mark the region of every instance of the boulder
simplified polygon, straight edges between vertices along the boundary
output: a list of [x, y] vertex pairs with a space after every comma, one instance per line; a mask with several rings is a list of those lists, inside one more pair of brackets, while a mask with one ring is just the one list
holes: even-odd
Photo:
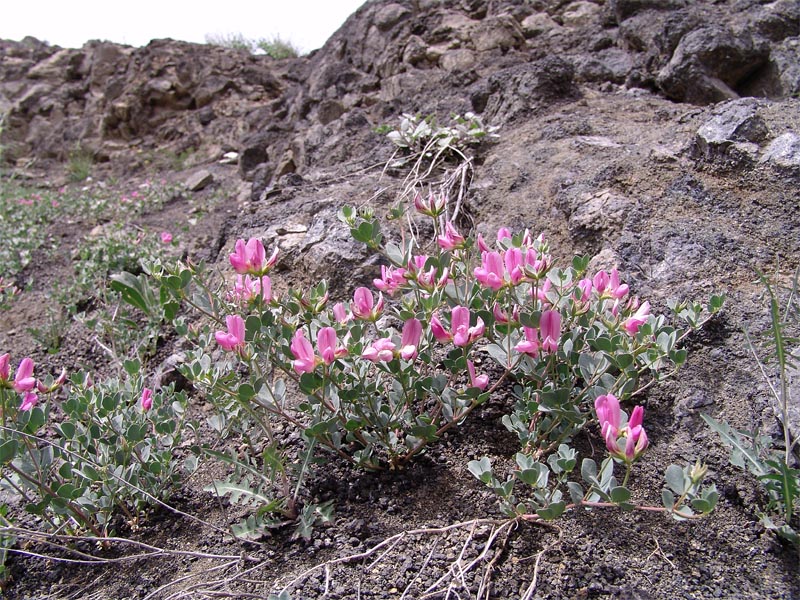
[[566, 8], [562, 14], [562, 24], [567, 27], [584, 27], [589, 25], [598, 18], [601, 8], [598, 4], [584, 0], [570, 3]]
[[472, 104], [475, 111], [484, 113], [488, 122], [498, 125], [508, 122], [539, 107], [546, 105], [558, 100], [578, 96], [578, 91], [574, 81], [574, 66], [562, 58], [549, 57], [530, 64], [521, 65], [502, 70], [496, 73], [489, 79], [488, 86], [481, 85], [472, 93]]
[[758, 113], [761, 103], [754, 99], [742, 99], [722, 104], [713, 111], [713, 117], [700, 127], [696, 133], [692, 151], [695, 156], [708, 161], [727, 162], [732, 166], [740, 166], [753, 163], [757, 156], [760, 143], [768, 138], [769, 131], [764, 120]]
[[699, 104], [707, 104], [739, 97], [736, 87], [765, 64], [769, 55], [768, 47], [755, 41], [748, 33], [736, 34], [729, 28], [717, 25], [709, 25], [692, 31], [682, 38], [669, 62], [658, 75], [657, 82], [660, 89], [671, 99]]
[[619, 24], [634, 15], [642, 11], [651, 9], [665, 11], [672, 10], [684, 7], [689, 3], [689, 0], [609, 0], [607, 4], [608, 9]]
[[796, 132], [791, 131], [783, 134], [774, 139], [764, 150], [761, 162], [768, 164], [776, 168], [777, 170], [796, 174], [800, 173], [800, 135]]
[[773, 68], [772, 73], [776, 78], [773, 97], [800, 97], [800, 37], [792, 37], [784, 40], [772, 48], [770, 55], [770, 62]]

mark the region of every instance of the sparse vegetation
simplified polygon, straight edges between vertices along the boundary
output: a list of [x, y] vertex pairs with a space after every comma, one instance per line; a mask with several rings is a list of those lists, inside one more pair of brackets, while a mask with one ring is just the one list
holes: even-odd
[[263, 54], [275, 59], [295, 58], [301, 55], [300, 50], [290, 41], [276, 35], [270, 38], [261, 38], [255, 39], [246, 37], [240, 33], [230, 33], [226, 34], [206, 34], [206, 43], [223, 47], [231, 48], [248, 52], [255, 54]]
[[69, 153], [67, 168], [68, 176], [71, 182], [80, 182], [86, 180], [91, 174], [94, 163], [94, 157], [91, 151], [78, 147]]

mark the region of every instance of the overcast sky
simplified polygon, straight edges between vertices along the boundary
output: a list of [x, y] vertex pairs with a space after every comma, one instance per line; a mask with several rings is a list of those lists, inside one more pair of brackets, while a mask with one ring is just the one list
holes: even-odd
[[141, 0], [130, 2], [117, 2], [113, 0], [7, 0], [0, 11], [0, 39], [20, 40], [28, 34], [58, 46], [77, 48], [90, 39], [100, 39], [137, 46], [146, 45], [151, 39], [168, 37], [182, 40], [203, 43], [207, 34], [217, 35], [240, 34], [251, 39], [268, 38], [278, 35], [306, 52], [320, 47], [365, 0], [219, 0], [208, 2], [201, 0]]

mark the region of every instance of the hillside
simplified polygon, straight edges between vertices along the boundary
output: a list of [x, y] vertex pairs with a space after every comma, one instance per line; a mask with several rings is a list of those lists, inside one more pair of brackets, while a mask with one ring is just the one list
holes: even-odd
[[[700, 414], [779, 438], [782, 430], [767, 382], [750, 352], [744, 331], [766, 331], [771, 313], [759, 270], [788, 287], [800, 261], [800, 7], [793, 0], [529, 0], [372, 0], [359, 9], [321, 49], [305, 57], [278, 61], [230, 49], [158, 39], [139, 49], [92, 40], [81, 49], [62, 49], [34, 40], [0, 41], [1, 186], [23, 185], [45, 194], [123, 196], [162, 180], [163, 197], [151, 208], [101, 219], [89, 205], [41, 227], [42, 242], [4, 279], [22, 291], [0, 311], [0, 351], [33, 358], [43, 371], [94, 369], [102, 378], [116, 367], [84, 320], [59, 320], [59, 351], [51, 353], [31, 331], [52, 323], [53, 289], [75, 278], [76, 250], [117, 223], [143, 234], [171, 230], [173, 257], [226, 270], [237, 239], [259, 238], [281, 253], [273, 278], [280, 291], [328, 280], [331, 303], [346, 299], [381, 275], [380, 263], [337, 217], [342, 205], [371, 206], [382, 217], [407, 193], [407, 168], [394, 162], [396, 149], [380, 127], [398, 127], [404, 114], [434, 117], [443, 126], [454, 116], [472, 113], [499, 135], [470, 149], [469, 167], [455, 175], [451, 164], [433, 172], [418, 189], [445, 189], [460, 202], [459, 228], [493, 240], [499, 227], [545, 235], [558, 262], [590, 254], [589, 271], [617, 268], [634, 293], [663, 315], [670, 301], [726, 295], [724, 309], [684, 341], [689, 358], [677, 375], [649, 388], [635, 401], [643, 406], [650, 445], [633, 476], [632, 488], [643, 503], [660, 505], [664, 470], [671, 463], [705, 462], [721, 496], [715, 511], [700, 521], [677, 522], [660, 515], [614, 510], [576, 510], [549, 524], [520, 524], [464, 582], [453, 573], [449, 597], [517, 598], [535, 581], [535, 598], [800, 598], [798, 550], [758, 523], [768, 498], [755, 476], [729, 464], [729, 450]], [[291, 539], [292, 528], [278, 528], [244, 545], [185, 517], [157, 509], [124, 536], [188, 554], [151, 556], [126, 564], [69, 564], [66, 551], [41, 543], [24, 546], [54, 560], [11, 554], [8, 598], [158, 598], [265, 597], [298, 576], [291, 598], [445, 598], [438, 579], [488, 546], [486, 531], [465, 529], [403, 536], [380, 557], [337, 562], [302, 577], [304, 570], [366, 550], [404, 531], [500, 516], [496, 496], [469, 473], [468, 461], [484, 456], [510, 470], [519, 442], [500, 422], [513, 402], [509, 385], [401, 471], [360, 472], [331, 455], [327, 466], [315, 465], [303, 488], [310, 502], [334, 501], [336, 522], [320, 527], [309, 542]], [[225, 467], [208, 465], [180, 488], [170, 503], [225, 530], [232, 511], [202, 488]], [[156, 381], [186, 349], [173, 333], [162, 335], [146, 369], [147, 381]], [[576, 445], [600, 462], [604, 451], [599, 428], [592, 426], [576, 437]], [[108, 558], [131, 557], [138, 549], [79, 542], [78, 548]], [[208, 409], [200, 393], [188, 400], [203, 419]], [[493, 581], [483, 597], [477, 589], [484, 572]], [[91, 179], [76, 181], [81, 159]], [[799, 436], [798, 411], [788, 427]]]

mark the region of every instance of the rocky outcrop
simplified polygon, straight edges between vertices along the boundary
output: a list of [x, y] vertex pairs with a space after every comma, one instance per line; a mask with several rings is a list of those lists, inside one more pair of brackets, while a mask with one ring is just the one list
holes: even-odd
[[240, 176], [253, 182], [253, 199], [290, 172], [303, 174], [309, 167], [339, 165], [374, 152], [377, 147], [371, 128], [405, 111], [436, 114], [473, 110], [499, 126], [581, 93], [580, 86], [603, 90], [646, 88], [679, 102], [706, 104], [748, 96], [779, 99], [800, 93], [800, 11], [796, 2], [645, 0], [514, 1], [472, 2], [464, 0], [368, 1], [320, 50], [300, 59], [277, 61], [228, 49], [158, 39], [142, 49], [91, 41], [79, 50], [57, 48], [32, 39], [0, 44], [0, 111], [6, 114], [2, 139], [6, 162], [35, 157], [61, 160], [76, 148], [91, 152], [96, 159], [135, 168], [143, 155], [194, 153], [198, 163], [238, 151]]
[[155, 41], [143, 49], [91, 41], [78, 51], [51, 47], [29, 38], [20, 43], [4, 43], [0, 49], [0, 108], [5, 114], [3, 135], [4, 159], [13, 160], [29, 157], [62, 159], [77, 148], [91, 152], [96, 160], [105, 161], [124, 156], [129, 167], [131, 155], [155, 149], [174, 153], [202, 149], [209, 158], [222, 149], [236, 149], [241, 141], [242, 125], [249, 111], [289, 94], [293, 83], [286, 78], [292, 63], [281, 63], [281, 69], [264, 57], [251, 56], [235, 50], [164, 40]]

